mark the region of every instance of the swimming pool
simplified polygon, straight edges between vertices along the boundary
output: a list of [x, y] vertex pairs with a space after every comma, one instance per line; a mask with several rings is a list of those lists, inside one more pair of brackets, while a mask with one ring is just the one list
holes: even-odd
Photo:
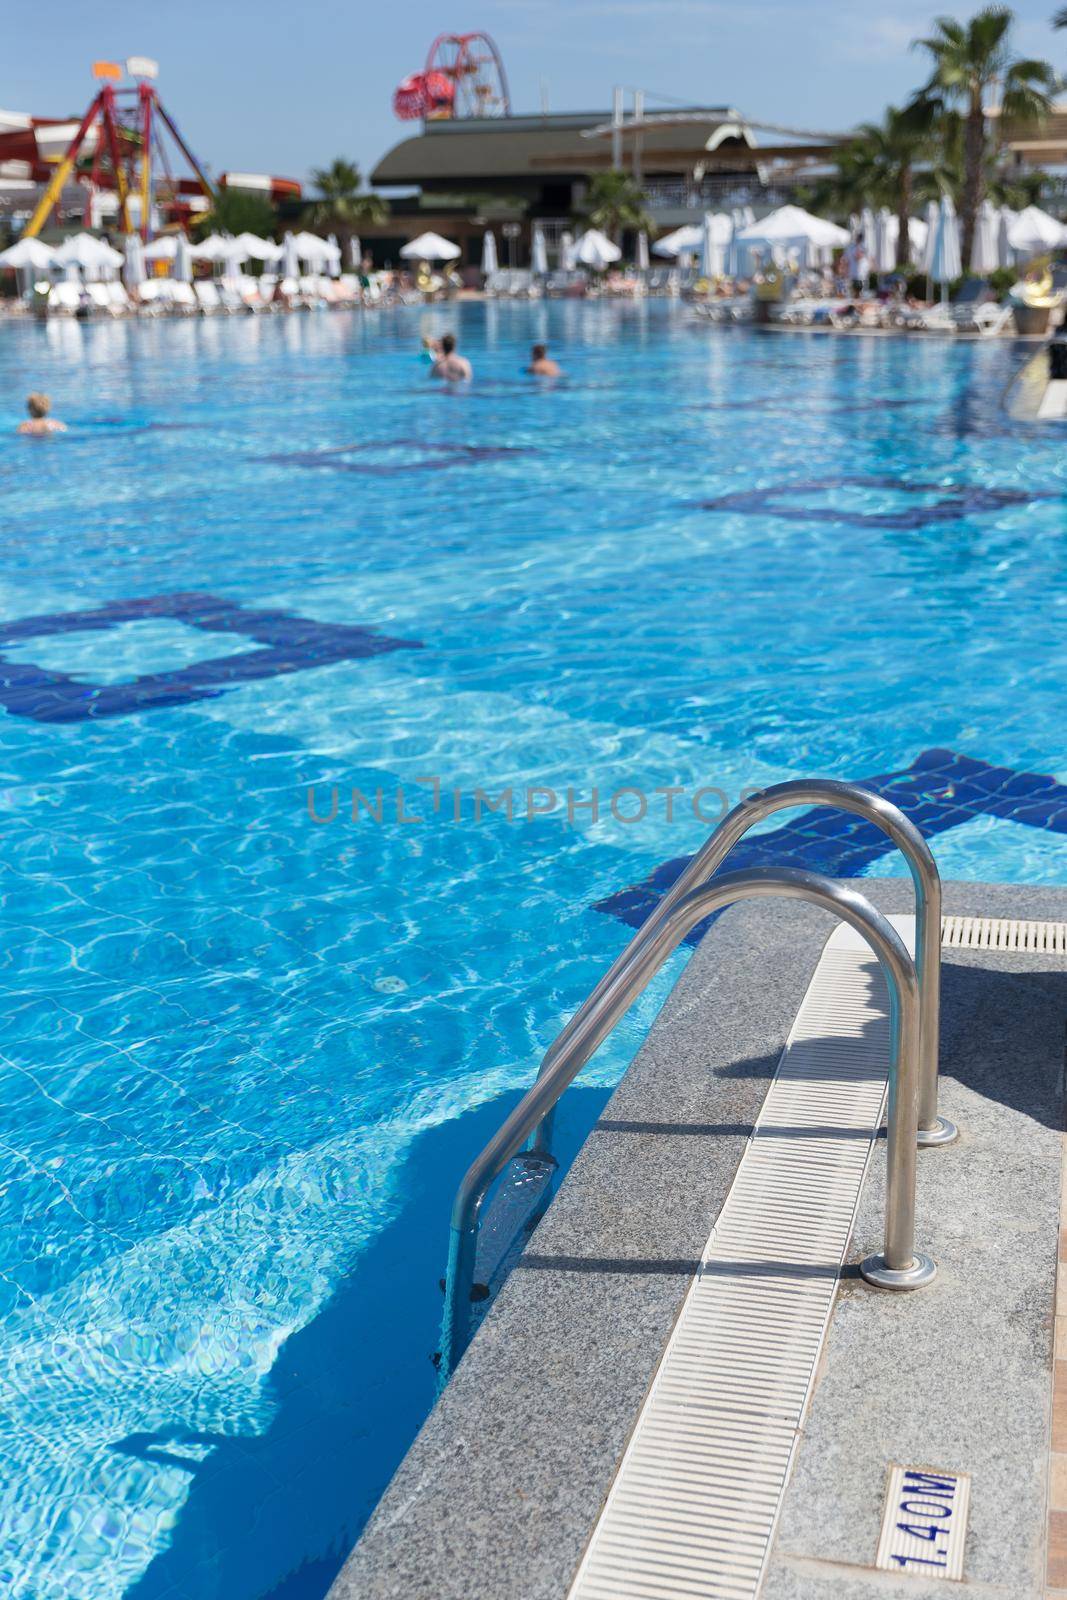
[[[1062, 434], [1007, 423], [998, 396], [1025, 355], [1013, 344], [775, 336], [695, 326], [683, 308], [659, 302], [475, 306], [419, 312], [0, 329], [4, 559], [0, 587], [0, 737], [5, 812], [0, 1256], [3, 1486], [0, 1490], [0, 1566], [5, 1592], [24, 1600], [318, 1600], [431, 1403], [448, 1207], [456, 1181], [680, 856], [701, 842], [725, 795], [792, 776], [880, 777], [930, 829], [943, 875], [1052, 883], [1067, 880], [1067, 773], [1062, 712], [1067, 605]], [[850, 822], [811, 828], [783, 828], [772, 848], [830, 871], [896, 870]], [[667, 974], [565, 1102], [572, 1149], [662, 1000]], [[468, 392], [433, 387], [415, 353], [420, 333], [457, 325], [477, 376]], [[47, 389], [72, 431], [44, 445], [12, 437], [21, 393]], [[520, 371], [532, 339], [547, 337], [567, 370], [559, 386], [533, 385]]]

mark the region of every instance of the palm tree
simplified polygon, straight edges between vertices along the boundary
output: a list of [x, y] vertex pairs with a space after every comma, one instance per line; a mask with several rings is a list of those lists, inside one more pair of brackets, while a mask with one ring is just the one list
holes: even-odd
[[201, 214], [194, 226], [194, 232], [200, 239], [215, 231], [235, 235], [246, 232], [270, 238], [278, 226], [277, 215], [268, 200], [260, 194], [229, 188], [214, 190], [210, 211]]
[[827, 201], [851, 211], [868, 204], [889, 206], [898, 218], [896, 262], [898, 269], [906, 268], [909, 260], [909, 220], [916, 187], [916, 164], [928, 157], [931, 151], [931, 131], [923, 119], [916, 118], [910, 111], [888, 105], [881, 123], [862, 123], [839, 157], [837, 173], [825, 192]]
[[978, 209], [985, 195], [988, 166], [999, 141], [990, 137], [985, 103], [994, 89], [1000, 88], [1000, 130], [1010, 121], [1017, 126], [1042, 122], [1050, 112], [1058, 77], [1051, 64], [1041, 60], [1016, 57], [1010, 49], [1009, 37], [1014, 18], [1008, 8], [990, 4], [964, 24], [947, 17], [937, 19], [933, 36], [913, 41], [913, 46], [926, 50], [934, 61], [930, 78], [909, 109], [924, 107], [936, 114], [958, 106], [963, 116], [963, 184], [960, 205], [963, 261], [969, 261]]
[[311, 179], [320, 196], [305, 209], [304, 220], [309, 226], [336, 233], [346, 253], [350, 241], [364, 223], [380, 224], [389, 216], [389, 205], [384, 199], [370, 191], [362, 191], [362, 175], [357, 164], [338, 156], [325, 168], [312, 170]]
[[610, 170], [595, 175], [591, 180], [584, 205], [577, 214], [592, 227], [606, 233], [614, 242], [618, 242], [618, 234], [626, 228], [642, 231], [650, 230], [651, 222], [644, 209], [644, 195], [642, 190], [625, 172]]

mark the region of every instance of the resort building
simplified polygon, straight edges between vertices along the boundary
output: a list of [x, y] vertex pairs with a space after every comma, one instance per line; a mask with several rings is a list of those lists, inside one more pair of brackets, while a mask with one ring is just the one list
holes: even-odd
[[393, 258], [404, 243], [429, 228], [460, 243], [466, 263], [476, 264], [486, 223], [501, 228], [505, 265], [523, 265], [528, 259], [530, 226], [540, 222], [552, 260], [562, 232], [573, 225], [592, 177], [613, 167], [628, 170], [643, 187], [647, 208], [658, 230], [666, 230], [692, 220], [694, 212], [750, 205], [759, 212], [787, 202], [804, 176], [831, 157], [845, 135], [804, 135], [760, 127], [729, 106], [684, 108], [646, 113], [637, 93], [634, 106], [624, 112], [621, 91], [616, 92], [614, 110], [477, 118], [426, 119], [419, 131], [390, 148], [370, 174], [373, 185], [389, 194], [391, 215], [380, 227], [368, 226], [361, 235], [377, 259]]

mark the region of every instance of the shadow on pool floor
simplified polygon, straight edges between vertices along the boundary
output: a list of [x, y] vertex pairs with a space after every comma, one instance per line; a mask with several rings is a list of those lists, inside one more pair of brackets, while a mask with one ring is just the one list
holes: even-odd
[[[321, 1314], [284, 1343], [267, 1382], [274, 1417], [262, 1436], [205, 1435], [182, 1429], [129, 1436], [114, 1445], [126, 1453], [188, 1470], [192, 1481], [169, 1543], [125, 1595], [125, 1600], [321, 1600], [433, 1403], [437, 1375], [430, 1359], [438, 1341], [449, 1207], [462, 1172], [520, 1098], [514, 1092], [422, 1136], [412, 1148], [403, 1180], [408, 1191], [397, 1218], [373, 1241]], [[556, 1145], [565, 1168], [605, 1105], [610, 1091], [575, 1088], [561, 1106]], [[191, 1457], [206, 1446], [211, 1448], [202, 1462]]]

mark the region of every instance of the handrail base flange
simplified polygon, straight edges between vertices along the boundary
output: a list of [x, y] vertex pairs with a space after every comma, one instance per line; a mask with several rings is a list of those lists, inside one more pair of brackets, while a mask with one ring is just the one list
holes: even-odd
[[954, 1143], [959, 1137], [959, 1128], [952, 1122], [943, 1116], [939, 1116], [935, 1125], [929, 1128], [919, 1128], [917, 1135], [917, 1144], [920, 1148], [944, 1146]]
[[937, 1272], [936, 1263], [928, 1256], [917, 1252], [910, 1267], [902, 1269], [889, 1268], [882, 1254], [875, 1254], [865, 1259], [860, 1265], [860, 1272], [867, 1283], [879, 1288], [900, 1291], [910, 1291], [924, 1286], [933, 1280]]

